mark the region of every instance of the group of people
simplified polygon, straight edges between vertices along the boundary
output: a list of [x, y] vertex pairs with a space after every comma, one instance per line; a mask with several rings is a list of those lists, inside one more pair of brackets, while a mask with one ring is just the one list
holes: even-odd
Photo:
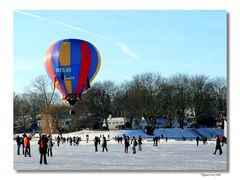
[[22, 145], [22, 153], [26, 158], [27, 156], [31, 157], [30, 141], [32, 137], [30, 136], [25, 135], [27, 134], [23, 134], [21, 138], [18, 134], [16, 138], [17, 148], [17, 154], [20, 155], [20, 149]]
[[66, 138], [59, 135], [56, 137], [57, 145], [58, 147], [60, 144], [60, 143], [64, 144], [66, 142], [70, 144], [70, 146], [75, 145], [73, 146], [77, 145], [78, 146], [81, 140], [81, 137], [76, 136], [70, 137], [68, 137]]
[[[95, 152], [98, 152], [98, 145], [102, 144], [101, 143], [101, 141], [100, 137], [96, 136], [95, 135], [94, 142]], [[107, 153], [108, 151], [107, 144], [107, 140], [105, 136], [103, 134], [102, 145], [102, 151], [103, 153], [105, 149]]]
[[136, 146], [138, 146], [138, 150], [141, 151], [142, 151], [142, 138], [140, 135], [137, 139], [134, 135], [131, 140], [130, 142], [130, 137], [125, 135], [124, 133], [123, 137], [124, 143], [124, 152], [127, 153], [128, 153], [128, 149], [130, 146], [131, 143], [132, 147], [133, 154], [136, 154]]
[[216, 145], [215, 150], [213, 154], [216, 155], [217, 150], [219, 150], [219, 154], [220, 156], [223, 152], [221, 147], [225, 144], [227, 144], [227, 138], [224, 136], [219, 136], [217, 135], [216, 141]]
[[[153, 139], [153, 146], [158, 146], [158, 142], [160, 142], [161, 137], [163, 140], [164, 136], [162, 134], [160, 138], [160, 136], [155, 136]], [[168, 141], [168, 137], [166, 135], [165, 139], [166, 143]]]
[[[39, 138], [38, 144], [39, 148], [40, 158], [40, 164], [45, 163], [43, 164], [48, 164], [47, 161], [47, 156], [53, 156], [52, 149], [53, 145], [52, 135], [47, 135], [49, 136], [42, 134]], [[124, 153], [128, 153], [128, 150], [131, 145], [132, 148], [132, 153], [136, 155], [136, 148], [138, 145], [138, 150], [142, 152], [142, 138], [141, 136], [135, 137], [133, 136], [131, 140], [130, 137], [123, 134], [123, 137], [118, 137], [114, 139], [119, 143], [123, 141], [124, 143]], [[27, 156], [31, 157], [31, 153], [30, 142], [32, 138], [30, 135], [23, 134], [21, 138], [18, 134], [15, 139], [17, 144], [17, 155], [20, 155], [20, 150], [22, 145], [22, 153], [26, 158]], [[107, 143], [108, 139], [103, 135], [102, 137], [95, 136], [94, 141], [95, 152], [98, 152], [98, 145], [100, 145], [101, 144], [103, 153], [104, 151], [108, 152]], [[221, 148], [223, 144], [227, 142], [226, 137], [218, 136], [217, 134], [216, 141], [216, 145], [215, 150], [213, 154], [215, 155], [217, 151], [218, 149], [219, 151], [219, 156], [223, 153]], [[78, 145], [78, 144], [81, 139], [79, 137], [76, 137], [72, 138], [67, 138], [67, 142], [71, 143], [74, 142], [74, 144]], [[153, 146], [157, 146], [158, 142], [160, 138], [161, 137], [157, 136], [153, 138]], [[59, 136], [56, 139], [58, 145], [59, 147], [60, 140], [63, 140], [63, 138]], [[197, 145], [198, 146], [200, 140], [204, 140], [198, 136], [196, 137]]]
[[[40, 157], [40, 163], [41, 165], [44, 161], [44, 164], [48, 164], [46, 156], [53, 156], [52, 150], [53, 144], [52, 138], [51, 135], [47, 136], [45, 135], [41, 135], [38, 142]], [[23, 135], [21, 138], [18, 134], [15, 139], [17, 144], [17, 155], [20, 155], [20, 149], [22, 145], [22, 152], [25, 157], [29, 156], [30, 157], [31, 157], [31, 153], [30, 142], [32, 138], [30, 135], [23, 134]]]
[[[220, 156], [223, 152], [221, 147], [225, 144], [227, 144], [227, 138], [225, 136], [221, 136], [217, 135], [216, 138], [216, 143], [215, 150], [213, 154], [216, 155], [217, 150], [219, 150], [219, 154]], [[206, 136], [200, 138], [198, 135], [196, 138], [197, 147], [199, 145], [199, 141], [201, 141], [202, 139], [203, 143], [203, 144], [207, 144], [207, 137], [204, 137]]]
[[[118, 144], [124, 142], [124, 152], [127, 153], [130, 146], [132, 147], [132, 150], [133, 154], [136, 154], [136, 148], [138, 145], [138, 150], [141, 151], [142, 151], [142, 137], [140, 136], [137, 138], [133, 136], [131, 140], [129, 136], [124, 135], [122, 136], [118, 136], [114, 138], [118, 143]], [[94, 141], [95, 152], [98, 152], [98, 145], [100, 145], [100, 143], [102, 147], [102, 151], [103, 153], [105, 149], [107, 153], [108, 151], [107, 145], [107, 141], [108, 141], [104, 135], [102, 137], [102, 145], [101, 143], [101, 137], [95, 136]]]
[[207, 144], [207, 137], [205, 136], [200, 136], [202, 137], [197, 136], [196, 139], [197, 147], [199, 145], [199, 141], [202, 141], [204, 145]]

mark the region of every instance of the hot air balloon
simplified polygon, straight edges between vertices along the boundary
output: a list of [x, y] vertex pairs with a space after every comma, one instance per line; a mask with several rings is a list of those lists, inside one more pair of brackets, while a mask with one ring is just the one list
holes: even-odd
[[100, 67], [101, 61], [100, 55], [96, 47], [90, 43], [86, 41], [77, 39], [65, 39], [57, 42], [50, 46], [46, 53], [45, 60], [45, 68], [54, 85], [54, 89], [56, 86], [62, 95], [62, 99], [68, 101], [73, 106], [78, 100], [83, 92], [90, 88], [90, 84], [96, 76], [98, 72]]

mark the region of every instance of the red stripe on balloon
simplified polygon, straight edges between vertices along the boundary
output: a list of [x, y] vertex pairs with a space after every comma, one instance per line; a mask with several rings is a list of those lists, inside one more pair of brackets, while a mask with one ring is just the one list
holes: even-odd
[[90, 70], [91, 64], [92, 59], [91, 50], [88, 44], [84, 42], [81, 42], [80, 45], [81, 51], [82, 56], [80, 66], [80, 70], [79, 74], [78, 83], [77, 92], [75, 93], [79, 94], [81, 90], [82, 89], [84, 84], [86, 83], [88, 75]]

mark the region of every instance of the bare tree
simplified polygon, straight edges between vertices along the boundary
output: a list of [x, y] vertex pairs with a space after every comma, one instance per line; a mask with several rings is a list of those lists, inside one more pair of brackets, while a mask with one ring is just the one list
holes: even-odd
[[27, 89], [26, 91], [30, 94], [34, 94], [36, 93], [39, 97], [38, 101], [39, 101], [41, 107], [43, 108], [50, 107], [52, 103], [53, 104], [57, 102], [59, 102], [59, 96], [57, 93], [57, 91], [53, 91], [53, 87], [51, 89], [51, 85], [53, 86], [53, 84], [50, 80], [46, 75], [40, 75], [32, 81], [30, 85]]
[[[14, 94], [14, 124], [20, 124], [15, 122], [19, 121], [19, 119], [23, 119], [25, 121], [21, 124], [24, 124], [24, 132], [28, 124], [30, 130], [31, 129], [37, 126], [37, 121], [36, 116], [40, 114], [41, 114], [42, 110], [48, 108], [52, 105], [57, 102], [60, 102], [57, 100], [61, 98], [59, 98], [57, 93], [52, 91], [51, 86], [51, 82], [50, 82], [48, 77], [44, 75], [40, 75], [42, 76], [39, 76], [30, 83], [30, 85], [26, 88], [24, 93], [18, 95]], [[31, 121], [26, 122], [25, 119], [27, 118], [21, 118], [24, 117], [30, 117]]]
[[189, 99], [190, 94], [189, 81], [189, 76], [186, 74], [179, 74], [171, 77], [170, 80], [171, 85], [174, 87], [174, 97], [175, 101], [174, 101], [176, 113], [176, 117], [180, 118], [179, 119], [180, 127], [183, 128], [184, 117], [186, 109], [189, 107]]

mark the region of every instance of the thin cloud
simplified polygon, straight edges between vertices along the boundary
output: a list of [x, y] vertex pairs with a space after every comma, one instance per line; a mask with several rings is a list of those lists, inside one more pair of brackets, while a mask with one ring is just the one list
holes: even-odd
[[139, 57], [129, 48], [128, 47], [125, 43], [119, 42], [115, 40], [100, 34], [91, 32], [87, 30], [80, 28], [79, 27], [64, 23], [60, 21], [50, 20], [52, 19], [42, 17], [34, 14], [22, 11], [14, 11], [17, 13], [21, 14], [35, 18], [43, 20], [60, 25], [71, 29], [74, 30], [89, 34], [106, 40], [111, 41], [120, 48], [122, 52], [126, 55], [135, 59], [136, 59]]
[[132, 50], [128, 48], [126, 44], [118, 42], [115, 43], [121, 48], [124, 53], [125, 54], [136, 59], [139, 57], [132, 51]]
[[39, 19], [47, 19], [40, 16], [30, 13], [29, 13], [22, 11], [17, 11], [19, 10], [15, 11], [17, 13], [29, 16]]
[[199, 66], [203, 63], [212, 59], [213, 59], [225, 51], [218, 51], [220, 52], [216, 52], [201, 59], [193, 61], [192, 63], [182, 63], [183, 66], [187, 68], [193, 68], [191, 69], [196, 68]]
[[59, 25], [61, 25], [68, 28], [82, 32], [86, 33], [90, 33], [90, 32], [84, 29], [76, 27], [77, 26], [73, 26], [59, 21], [55, 21], [47, 19], [50, 21]]

